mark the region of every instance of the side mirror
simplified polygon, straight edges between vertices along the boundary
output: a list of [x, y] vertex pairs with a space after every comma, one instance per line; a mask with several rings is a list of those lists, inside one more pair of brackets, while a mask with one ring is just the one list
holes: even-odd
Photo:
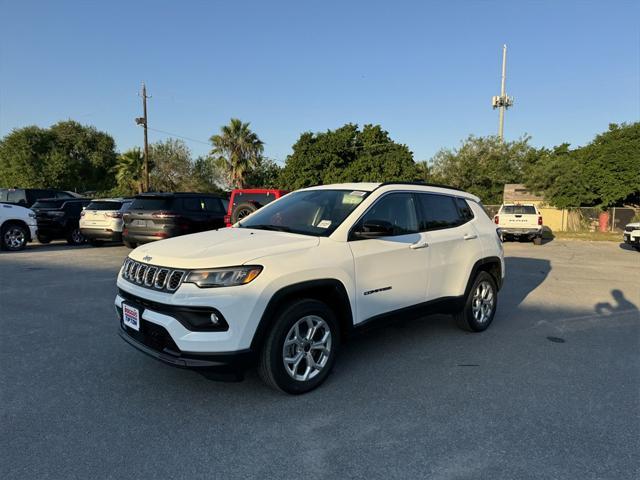
[[389, 236], [393, 235], [394, 231], [393, 225], [389, 221], [371, 219], [364, 222], [364, 224], [358, 226], [353, 234], [355, 238], [364, 239], [369, 239]]

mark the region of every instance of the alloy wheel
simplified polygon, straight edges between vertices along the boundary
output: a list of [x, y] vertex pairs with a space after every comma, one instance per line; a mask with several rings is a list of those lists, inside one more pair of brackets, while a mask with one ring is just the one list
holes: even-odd
[[489, 320], [493, 311], [495, 303], [495, 297], [493, 289], [491, 285], [487, 280], [482, 280], [477, 286], [474, 292], [471, 305], [474, 318], [478, 323], [484, 323]]
[[282, 357], [286, 372], [293, 379], [299, 381], [307, 381], [317, 376], [327, 364], [331, 354], [332, 340], [331, 331], [327, 322], [317, 315], [308, 315], [298, 320], [290, 329], [285, 339], [282, 353]]
[[5, 244], [8, 248], [12, 250], [22, 248], [26, 243], [26, 238], [25, 234], [23, 230], [17, 227], [11, 227], [4, 233], [4, 240]]

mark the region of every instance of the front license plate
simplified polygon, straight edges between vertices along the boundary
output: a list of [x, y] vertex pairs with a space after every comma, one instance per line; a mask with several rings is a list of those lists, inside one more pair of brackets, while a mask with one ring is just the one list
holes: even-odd
[[141, 330], [140, 329], [140, 311], [136, 308], [130, 306], [123, 303], [122, 305], [123, 317], [123, 323], [127, 326], [137, 331]]

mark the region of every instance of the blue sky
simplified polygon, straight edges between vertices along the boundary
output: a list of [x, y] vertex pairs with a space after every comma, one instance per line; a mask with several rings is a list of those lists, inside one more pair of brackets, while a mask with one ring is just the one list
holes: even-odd
[[[149, 126], [206, 143], [187, 141], [195, 156], [208, 153], [207, 139], [233, 116], [249, 122], [265, 143], [265, 154], [282, 162], [301, 132], [334, 129], [348, 122], [381, 124], [395, 140], [409, 145], [416, 160], [429, 159], [440, 147], [454, 147], [469, 134], [484, 135], [496, 133], [499, 114], [490, 107], [490, 97], [499, 93], [501, 44], [509, 45], [507, 91], [517, 102], [507, 113], [505, 135], [509, 140], [528, 133], [535, 145], [551, 146], [566, 141], [576, 146], [584, 144], [611, 122], [638, 121], [640, 113], [640, 1], [519, 2], [461, 1], [253, 1], [66, 1], [46, 2], [0, 0], [0, 136], [28, 124], [46, 126], [68, 117], [112, 133], [121, 151], [142, 143], [142, 131], [132, 120], [140, 114], [139, 86], [143, 79], [149, 87]], [[166, 134], [150, 131], [150, 141], [166, 138]]]

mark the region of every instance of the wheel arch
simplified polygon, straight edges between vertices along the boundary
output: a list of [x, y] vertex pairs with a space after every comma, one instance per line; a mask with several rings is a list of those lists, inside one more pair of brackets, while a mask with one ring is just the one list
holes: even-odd
[[465, 299], [468, 295], [475, 279], [479, 272], [484, 271], [490, 274], [493, 278], [499, 291], [502, 286], [502, 263], [499, 257], [495, 256], [479, 259], [473, 266], [466, 285], [464, 296]]
[[288, 300], [304, 298], [312, 298], [326, 303], [335, 313], [340, 325], [341, 333], [343, 337], [353, 328], [353, 316], [350, 301], [345, 286], [340, 280], [328, 278], [306, 281], [286, 286], [277, 291], [270, 299], [263, 313], [251, 343], [251, 350], [258, 351], [267, 335], [268, 331], [275, 321], [278, 311], [285, 306]]
[[31, 231], [28, 224], [24, 220], [15, 218], [10, 218], [3, 221], [0, 225], [0, 232], [2, 232], [5, 227], [11, 225], [18, 225], [24, 228], [26, 232], [27, 238], [28, 241], [32, 241], [31, 235]]

